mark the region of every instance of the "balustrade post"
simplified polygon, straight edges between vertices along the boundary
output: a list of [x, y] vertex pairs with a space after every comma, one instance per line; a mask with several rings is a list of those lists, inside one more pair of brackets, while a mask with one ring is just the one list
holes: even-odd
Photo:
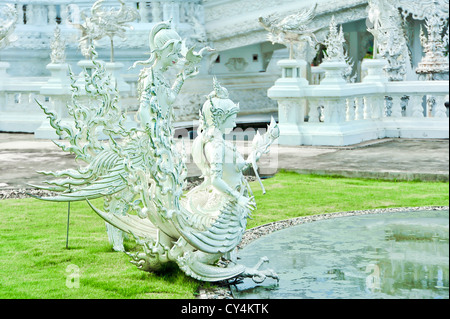
[[60, 7], [60, 12], [61, 24], [66, 25], [68, 21], [68, 6], [64, 4], [63, 3]]
[[297, 125], [301, 122], [304, 122], [304, 116], [305, 110], [304, 106], [305, 104], [303, 99], [284, 99], [279, 101], [279, 110], [280, 122], [288, 124], [292, 124]]
[[20, 4], [20, 3], [16, 5], [17, 15], [18, 13], [18, 19], [17, 24], [22, 25], [24, 24], [24, 17], [23, 4]]
[[148, 17], [148, 13], [147, 2], [145, 1], [140, 1], [139, 4], [139, 12], [141, 19], [141, 23], [147, 23], [149, 22]]
[[324, 111], [324, 122], [327, 123], [337, 123], [342, 122], [345, 118], [345, 114], [343, 111], [343, 107], [345, 104], [345, 99], [339, 98], [328, 98], [325, 100]]
[[48, 8], [48, 24], [51, 25], [56, 24], [56, 15], [57, 17], [56, 9], [55, 5], [49, 5]]
[[383, 117], [383, 112], [385, 108], [384, 100], [382, 97], [378, 96], [374, 96], [373, 98], [372, 96], [372, 118], [377, 119]]
[[152, 12], [151, 10], [152, 16], [152, 22], [155, 23], [160, 22], [161, 20], [161, 3], [158, 1], [152, 1], [151, 4]]
[[34, 14], [33, 10], [34, 5], [30, 4], [26, 5], [26, 23], [27, 25], [31, 25], [34, 24]]
[[360, 120], [364, 119], [364, 98], [359, 97], [357, 96], [354, 101], [355, 105], [355, 120]]
[[353, 98], [347, 98], [346, 101], [346, 121], [353, 121], [355, 118], [355, 99]]
[[392, 102], [391, 113], [391, 117], [395, 117], [400, 118], [402, 117], [402, 109], [401, 104], [402, 102], [401, 97], [403, 96], [399, 95], [392, 95]]
[[309, 98], [308, 103], [309, 101], [309, 105], [308, 122], [311, 123], [316, 123], [320, 122], [319, 116], [320, 116], [319, 112], [319, 108], [320, 102], [318, 99], [314, 98]]
[[412, 117], [421, 118], [425, 117], [424, 116], [423, 107], [422, 102], [423, 104], [423, 95], [416, 95], [416, 94], [410, 96], [408, 104], [412, 105], [411, 106], [412, 113]]
[[372, 111], [373, 97], [371, 96], [364, 96], [364, 101], [363, 118], [366, 119], [370, 119], [371, 117]]
[[435, 98], [434, 111], [434, 117], [439, 118], [446, 118], [447, 116], [445, 105], [446, 100], [447, 100], [445, 95], [438, 95], [433, 98]]
[[163, 2], [162, 5], [163, 16], [163, 20], [166, 21], [170, 19], [171, 17], [172, 10], [171, 9], [171, 3], [167, 2]]
[[176, 26], [177, 25], [180, 23], [180, 2], [172, 2], [170, 8], [171, 6], [171, 12], [172, 20]]
[[33, 6], [34, 16], [34, 24], [37, 25], [43, 25], [47, 24], [48, 16], [47, 10], [45, 5], [41, 4], [38, 4]]

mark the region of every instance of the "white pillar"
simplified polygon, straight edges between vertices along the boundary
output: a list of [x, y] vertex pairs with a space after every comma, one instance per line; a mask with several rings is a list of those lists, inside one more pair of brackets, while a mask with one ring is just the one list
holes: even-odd
[[153, 1], [151, 2], [152, 12], [152, 21], [150, 21], [154, 23], [162, 21], [161, 20], [161, 3], [158, 1]]
[[447, 116], [446, 109], [444, 103], [448, 100], [445, 95], [437, 95], [435, 96], [434, 113], [434, 117], [439, 118], [446, 118]]
[[141, 23], [148, 23], [148, 15], [147, 2], [145, 1], [140, 1], [139, 4], [139, 12], [141, 19]]
[[392, 102], [391, 113], [391, 117], [395, 117], [399, 118], [402, 117], [401, 98], [403, 97], [400, 95], [392, 95]]

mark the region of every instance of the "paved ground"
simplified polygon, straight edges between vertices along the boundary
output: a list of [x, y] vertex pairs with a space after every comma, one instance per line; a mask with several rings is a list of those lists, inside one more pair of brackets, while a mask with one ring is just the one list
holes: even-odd
[[[320, 147], [302, 146], [296, 147], [274, 146], [270, 154], [263, 157], [260, 162], [261, 175], [272, 175], [279, 169], [293, 170], [303, 173], [309, 173], [339, 175], [353, 177], [362, 177], [410, 180], [418, 179], [423, 180], [449, 180], [449, 139], [438, 140], [396, 139], [384, 139], [347, 147]], [[37, 171], [55, 171], [67, 168], [73, 168], [77, 166], [72, 155], [65, 153], [49, 140], [36, 140], [32, 134], [16, 134], [0, 133], [0, 190], [7, 189], [27, 188], [29, 183], [34, 184], [39, 183], [49, 178], [37, 173]], [[248, 144], [239, 141], [238, 148], [243, 154], [247, 154], [249, 149]], [[191, 176], [195, 176], [200, 173], [193, 163], [189, 163], [188, 168]]]

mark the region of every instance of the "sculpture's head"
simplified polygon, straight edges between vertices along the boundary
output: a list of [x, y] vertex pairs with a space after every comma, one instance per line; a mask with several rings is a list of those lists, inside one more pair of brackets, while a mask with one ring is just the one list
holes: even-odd
[[157, 60], [161, 62], [161, 66], [164, 68], [177, 63], [180, 58], [182, 47], [182, 39], [175, 30], [171, 28], [171, 22], [161, 22], [155, 25], [152, 29], [149, 36], [149, 44], [151, 52], [151, 55], [149, 59], [145, 61], [136, 61], [131, 68], [135, 68], [138, 64], [146, 65], [153, 64]]
[[203, 119], [204, 123], [207, 127], [213, 127], [218, 129], [222, 132], [226, 134], [230, 133], [232, 129], [236, 126], [236, 118], [239, 111], [239, 104], [236, 104], [228, 98], [228, 92], [225, 88], [221, 86], [219, 82], [214, 78], [214, 90], [208, 95], [208, 99], [204, 104], [202, 108]]
[[150, 33], [149, 38], [150, 50], [155, 59], [159, 59], [166, 66], [177, 63], [179, 59], [182, 46], [182, 39], [175, 30], [171, 28], [171, 24], [169, 20], [169, 22], [162, 22], [155, 25]]

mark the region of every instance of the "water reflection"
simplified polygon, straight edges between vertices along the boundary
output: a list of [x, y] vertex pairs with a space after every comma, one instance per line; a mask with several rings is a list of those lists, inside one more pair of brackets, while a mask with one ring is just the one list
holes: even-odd
[[356, 216], [329, 219], [296, 226], [265, 236], [245, 247], [240, 253], [241, 263], [248, 265], [255, 264], [260, 256], [267, 256], [270, 261], [269, 267], [274, 269], [280, 276], [280, 283], [266, 281], [263, 285], [256, 285], [247, 279], [233, 289], [235, 298], [449, 298], [449, 211], [410, 212]]

